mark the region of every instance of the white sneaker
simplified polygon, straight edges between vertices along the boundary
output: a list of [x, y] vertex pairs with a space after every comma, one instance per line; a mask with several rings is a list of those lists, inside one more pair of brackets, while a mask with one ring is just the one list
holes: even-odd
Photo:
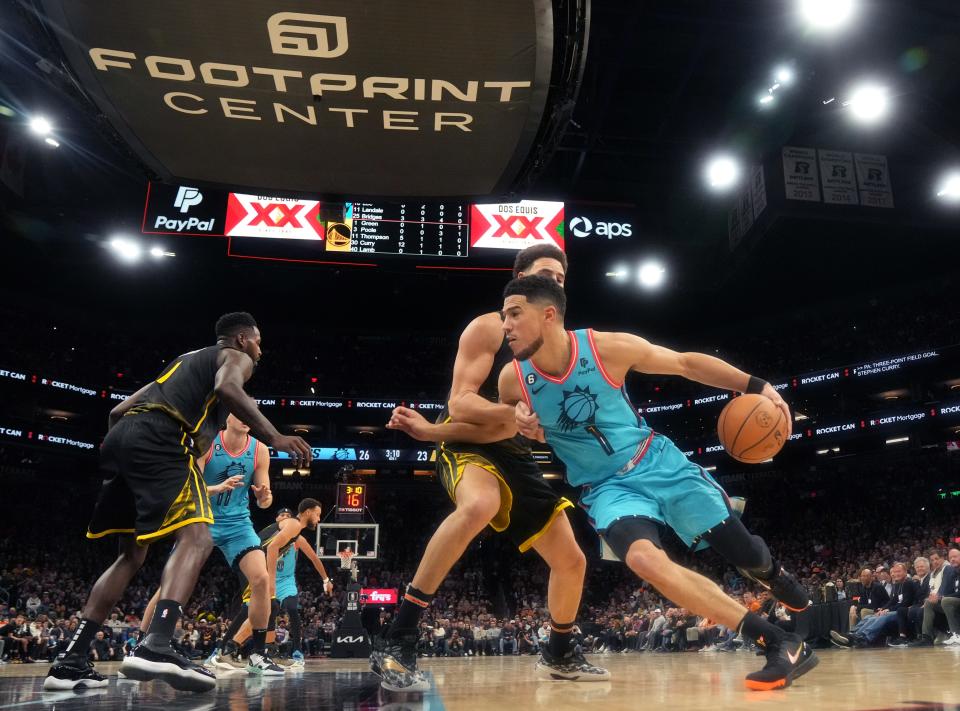
[[250, 655], [247, 670], [249, 674], [267, 677], [274, 676], [284, 676], [285, 670], [273, 662], [270, 658], [265, 655], [255, 653]]
[[944, 642], [944, 646], [960, 646], [960, 634], [956, 633], [952, 633]]

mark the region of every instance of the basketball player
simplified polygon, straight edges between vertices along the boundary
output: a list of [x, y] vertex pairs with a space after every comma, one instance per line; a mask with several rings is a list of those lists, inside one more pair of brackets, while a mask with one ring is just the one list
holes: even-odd
[[[232, 414], [227, 416], [225, 429], [216, 436], [206, 456], [197, 462], [210, 495], [214, 522], [210, 529], [213, 542], [223, 555], [229, 567], [238, 573], [250, 590], [249, 614], [253, 628], [253, 641], [248, 668], [249, 674], [260, 675], [282, 671], [265, 652], [271, 605], [268, 595], [269, 584], [265, 555], [251, 519], [248, 490], [252, 491], [260, 508], [268, 508], [272, 503], [269, 476], [269, 448], [249, 435], [250, 428]], [[147, 606], [149, 612], [158, 599], [159, 590]]]
[[96, 581], [71, 642], [50, 668], [43, 688], [58, 690], [107, 686], [107, 682], [87, 660], [87, 651], [94, 636], [145, 559], [149, 544], [173, 534], [177, 543], [164, 568], [161, 580], [161, 593], [146, 638], [122, 664], [124, 675], [135, 680], [163, 679], [177, 689], [201, 692], [215, 687], [214, 674], [172, 650], [170, 639], [212, 546], [209, 524], [213, 522], [210, 500], [195, 461], [205, 454], [229, 411], [244, 420], [259, 439], [308, 463], [311, 459], [311, 448], [299, 437], [282, 435], [259, 411], [256, 404], [243, 389], [261, 355], [261, 336], [253, 317], [246, 313], [229, 313], [216, 321], [217, 344], [179, 356], [155, 379], [112, 410], [99, 461], [104, 481], [87, 534], [90, 539], [119, 533], [119, 557]]
[[[493, 312], [475, 318], [461, 334], [449, 399], [449, 414], [433, 426], [411, 409], [397, 408], [388, 426], [405, 431], [419, 439], [437, 442], [437, 470], [445, 488], [456, 507], [432, 536], [390, 628], [371, 653], [371, 670], [383, 677], [383, 688], [395, 691], [425, 691], [430, 684], [417, 669], [417, 629], [421, 612], [428, 607], [437, 589], [469, 544], [488, 524], [497, 532], [506, 532], [523, 553], [533, 547], [549, 565], [548, 605], [553, 632], [535, 667], [540, 678], [591, 681], [609, 680], [609, 671], [592, 665], [571, 645], [573, 626], [580, 601], [586, 564], [564, 510], [573, 503], [555, 493], [544, 481], [525, 438], [517, 436], [512, 407], [497, 403], [497, 376], [502, 366], [513, 358], [504, 340], [499, 313]], [[514, 264], [514, 276], [520, 278], [533, 274], [550, 280], [562, 290], [567, 264], [564, 252], [551, 245], [537, 245], [519, 253]]]
[[552, 279], [532, 277], [510, 281], [504, 292], [503, 331], [516, 360], [503, 368], [498, 379], [501, 402], [516, 405], [519, 430], [547, 441], [566, 465], [570, 484], [583, 486], [581, 502], [597, 530], [625, 565], [676, 604], [742, 633], [764, 647], [767, 663], [763, 670], [746, 675], [746, 687], [757, 690], [784, 688], [819, 662], [813, 651], [796, 635], [789, 634], [727, 597], [715, 583], [668, 560], [660, 543], [663, 526], [670, 526], [691, 549], [704, 542], [779, 599], [790, 610], [801, 611], [810, 605], [806, 590], [774, 561], [763, 539], [750, 534], [729, 508], [727, 495], [703, 469], [688, 460], [669, 439], [652, 431], [629, 401], [622, 383], [629, 371], [678, 376], [719, 388], [768, 396], [791, 423], [789, 409], [771, 385], [711, 356], [697, 353], [677, 353], [627, 333], [568, 332], [564, 329], [565, 293]]
[[[290, 596], [292, 586], [285, 576], [288, 567], [295, 571], [296, 551], [309, 548], [309, 543], [300, 534], [304, 528], [315, 528], [320, 519], [321, 505], [316, 499], [308, 498], [300, 502], [296, 518], [289, 509], [283, 509], [279, 512], [275, 523], [260, 531], [257, 535], [266, 558], [267, 570], [277, 571], [269, 577], [271, 602], [267, 635], [267, 642], [272, 643], [271, 634], [275, 627], [276, 617], [281, 608], [281, 601]], [[241, 577], [241, 596], [242, 606], [220, 644], [207, 661], [208, 666], [229, 670], [236, 668], [236, 663], [231, 661], [252, 633], [252, 627], [248, 618], [252, 589]], [[332, 584], [318, 559], [314, 564], [324, 579], [324, 590], [332, 594]], [[285, 671], [278, 664], [273, 669], [263, 672], [263, 676], [281, 676]], [[288, 609], [296, 603], [297, 593], [294, 579], [292, 590], [295, 601], [288, 604]], [[304, 554], [309, 558], [311, 553], [315, 554], [312, 549]]]
[[[302, 553], [309, 560], [323, 580], [324, 592], [332, 596], [333, 584], [323, 564], [318, 557], [314, 548], [302, 535], [298, 535], [293, 546], [286, 551], [283, 556], [279, 558], [276, 570], [276, 597], [280, 604], [280, 610], [288, 614], [290, 638], [292, 649], [293, 668], [304, 668], [305, 660], [302, 649], [302, 623], [299, 611], [299, 594], [295, 574], [298, 553]], [[293, 513], [289, 508], [283, 508], [278, 513], [276, 521], [278, 526], [283, 520], [291, 518]]]

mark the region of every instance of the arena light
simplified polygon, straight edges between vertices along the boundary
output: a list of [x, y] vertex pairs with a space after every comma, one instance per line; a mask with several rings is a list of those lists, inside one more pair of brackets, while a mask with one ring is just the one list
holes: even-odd
[[165, 251], [162, 247], [156, 246], [152, 246], [149, 251], [150, 256], [156, 259], [161, 259], [169, 257], [174, 257], [177, 255], [173, 252]]
[[629, 274], [629, 269], [627, 265], [623, 264], [618, 264], [612, 268], [612, 270], [607, 272], [606, 276], [617, 282], [623, 283], [623, 282], [627, 281]]
[[821, 450], [816, 450], [816, 454], [819, 455], [824, 455], [828, 454], [830, 450], [828, 449], [819, 449]]
[[735, 159], [730, 156], [724, 155], [719, 155], [710, 159], [706, 165], [705, 174], [705, 178], [709, 186], [716, 191], [720, 192], [729, 190], [735, 186], [739, 179], [741, 171], [739, 163]]
[[761, 107], [768, 108], [773, 104], [774, 98], [772, 94], [768, 93], [763, 95], [758, 99], [758, 103]]
[[711, 472], [712, 472], [716, 471], [717, 467], [713, 465], [705, 467], [703, 467], [704, 471]]
[[654, 260], [648, 260], [641, 264], [638, 271], [638, 280], [640, 285], [646, 289], [651, 290], [660, 288], [664, 283], [666, 276], [666, 268], [660, 263]]
[[855, 15], [856, 7], [856, 0], [798, 0], [798, 12], [803, 22], [812, 30], [823, 33], [837, 32], [847, 26]]
[[946, 202], [955, 203], [960, 202], [960, 171], [948, 173], [942, 180], [936, 194], [938, 198]]
[[878, 122], [889, 113], [890, 104], [887, 87], [874, 84], [863, 84], [854, 88], [846, 104], [850, 110], [854, 119], [863, 124], [872, 124]]
[[134, 263], [140, 260], [143, 254], [143, 250], [139, 244], [130, 240], [123, 238], [114, 238], [109, 243], [111, 248], [120, 260], [129, 263]]
[[31, 131], [41, 136], [47, 136], [52, 132], [53, 127], [50, 121], [45, 116], [35, 116], [30, 120], [29, 125]]
[[903, 437], [898, 437], [886, 439], [886, 444], [889, 445], [907, 442], [910, 440], [909, 436], [901, 436]]
[[58, 148], [60, 147], [60, 143], [51, 137], [46, 137], [44, 142], [54, 148]]
[[794, 81], [795, 75], [793, 69], [786, 65], [781, 65], [774, 70], [774, 80], [781, 85], [785, 86], [789, 85]]

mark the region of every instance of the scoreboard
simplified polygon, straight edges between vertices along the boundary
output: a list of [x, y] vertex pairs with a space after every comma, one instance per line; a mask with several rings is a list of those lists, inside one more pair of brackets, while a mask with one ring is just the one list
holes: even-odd
[[397, 202], [324, 201], [316, 197], [286, 197], [228, 192], [216, 189], [149, 183], [141, 228], [143, 233], [227, 238], [227, 256], [263, 259], [372, 266], [409, 264], [419, 268], [443, 268], [510, 269], [516, 251], [535, 244], [551, 243], [564, 250], [564, 206], [562, 202], [523, 201], [519, 203], [473, 205], [454, 200], [441, 202], [416, 200]]

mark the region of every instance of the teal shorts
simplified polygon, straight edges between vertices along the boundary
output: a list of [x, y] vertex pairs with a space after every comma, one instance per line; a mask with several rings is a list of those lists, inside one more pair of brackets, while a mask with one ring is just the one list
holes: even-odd
[[633, 517], [645, 518], [671, 527], [689, 548], [699, 544], [700, 536], [731, 516], [728, 496], [716, 481], [700, 466], [692, 462], [666, 437], [655, 434], [648, 450], [637, 466], [623, 474], [616, 474], [596, 484], [584, 487], [580, 502], [586, 511], [594, 528], [602, 534], [618, 520]]
[[216, 519], [210, 530], [214, 545], [222, 552], [229, 566], [237, 568], [242, 557], [251, 550], [261, 550], [261, 541], [254, 528], [251, 519], [221, 522]]
[[284, 600], [289, 597], [298, 597], [298, 590], [295, 578], [291, 576], [278, 576], [276, 582], [276, 599], [282, 602]]

